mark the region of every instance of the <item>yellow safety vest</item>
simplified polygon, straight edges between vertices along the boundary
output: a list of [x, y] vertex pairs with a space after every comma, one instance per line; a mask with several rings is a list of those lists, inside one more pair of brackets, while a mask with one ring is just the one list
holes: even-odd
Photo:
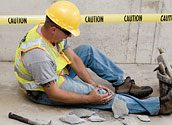
[[[21, 41], [16, 51], [15, 62], [15, 74], [21, 89], [25, 92], [27, 91], [25, 90], [38, 91], [44, 91], [44, 89], [39, 85], [35, 81], [29, 72], [24, 66], [22, 62], [22, 53], [24, 53], [31, 50], [36, 48], [44, 51], [55, 61], [57, 69], [56, 70], [56, 75], [58, 76], [57, 87], [59, 87], [64, 83], [65, 79], [63, 76], [64, 74], [68, 74], [68, 70], [65, 68], [67, 64], [71, 64], [71, 62], [65, 55], [62, 50], [64, 49], [64, 45], [63, 42], [65, 41], [60, 42], [58, 45], [60, 49], [60, 53], [57, 51], [55, 47], [38, 32], [39, 25], [37, 25], [26, 34], [26, 35]], [[41, 23], [40, 25], [42, 25]]]

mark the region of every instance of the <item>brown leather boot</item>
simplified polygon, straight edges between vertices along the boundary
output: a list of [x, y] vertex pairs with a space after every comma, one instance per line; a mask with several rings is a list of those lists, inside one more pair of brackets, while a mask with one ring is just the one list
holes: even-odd
[[172, 114], [172, 89], [171, 89], [166, 96], [162, 97], [160, 97], [160, 109], [159, 114], [164, 114], [169, 115], [167, 114]]
[[153, 91], [153, 89], [149, 86], [144, 86], [138, 87], [140, 86], [135, 85], [135, 81], [128, 76], [120, 86], [115, 86], [115, 93], [120, 94], [128, 94], [134, 96], [138, 98], [142, 98], [147, 96], [151, 94]]

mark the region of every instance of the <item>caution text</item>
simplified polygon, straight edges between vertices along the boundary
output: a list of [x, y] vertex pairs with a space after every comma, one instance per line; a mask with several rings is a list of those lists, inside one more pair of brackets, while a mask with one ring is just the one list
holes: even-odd
[[8, 23], [11, 24], [27, 24], [27, 18], [19, 17], [14, 17], [16, 18], [12, 17], [9, 17], [8, 19]]
[[165, 21], [172, 21], [172, 15], [162, 15], [160, 18], [160, 19], [162, 22]]
[[104, 16], [86, 16], [85, 18], [85, 22], [88, 23], [99, 23], [104, 22]]
[[142, 18], [143, 20], [142, 15], [125, 15], [124, 17], [124, 21], [127, 22], [142, 22]]

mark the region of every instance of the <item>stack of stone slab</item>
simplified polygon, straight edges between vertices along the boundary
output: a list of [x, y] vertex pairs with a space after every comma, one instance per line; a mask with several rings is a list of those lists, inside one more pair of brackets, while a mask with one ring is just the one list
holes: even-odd
[[160, 54], [157, 58], [158, 63], [159, 65], [157, 73], [157, 77], [159, 80], [159, 85], [160, 97], [162, 97], [166, 95], [167, 95], [167, 94], [170, 90], [172, 87], [172, 69], [167, 59], [165, 53], [161, 50], [163, 49], [159, 49]]

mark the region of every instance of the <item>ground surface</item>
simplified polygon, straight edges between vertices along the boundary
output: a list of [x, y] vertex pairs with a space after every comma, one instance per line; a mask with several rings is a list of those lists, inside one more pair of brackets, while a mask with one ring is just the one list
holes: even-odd
[[[13, 112], [22, 116], [24, 116], [33, 120], [35, 120], [39, 121], [43, 123], [47, 123], [51, 120], [53, 120], [55, 124], [61, 125], [65, 124], [58, 120], [60, 116], [61, 117], [66, 115], [74, 109], [75, 108], [67, 107], [53, 107], [36, 104], [32, 102], [31, 102], [25, 97], [23, 93], [18, 87], [18, 85], [15, 76], [13, 72], [13, 63], [5, 62], [0, 62], [0, 95], [0, 124], [3, 125], [23, 125], [25, 124], [8, 118], [8, 114], [9, 112]], [[155, 65], [147, 65], [125, 64], [119, 64], [119, 65], [125, 72], [125, 76], [129, 75], [133, 78], [134, 78], [137, 84], [142, 85], [149, 85], [153, 87], [154, 89], [154, 93], [150, 96], [158, 96], [159, 91], [158, 90], [159, 83], [157, 78], [156, 77], [156, 73], [152, 70], [157, 66]], [[151, 120], [151, 122], [142, 122], [137, 119], [136, 115], [130, 115], [131, 118], [128, 123], [130, 125], [136, 125], [134, 124], [143, 125], [171, 125], [172, 121], [172, 116], [149, 116]], [[93, 110], [98, 114], [106, 119], [106, 122], [98, 123], [96, 122], [94, 123], [87, 121], [82, 125], [94, 125], [98, 124], [105, 125], [103, 124], [110, 125], [121, 125], [123, 124], [119, 121], [114, 119], [113, 116], [112, 112], [108, 111]], [[104, 84], [108, 87], [113, 89], [109, 83], [99, 78], [93, 73], [91, 72], [93, 79], [97, 82]]]

